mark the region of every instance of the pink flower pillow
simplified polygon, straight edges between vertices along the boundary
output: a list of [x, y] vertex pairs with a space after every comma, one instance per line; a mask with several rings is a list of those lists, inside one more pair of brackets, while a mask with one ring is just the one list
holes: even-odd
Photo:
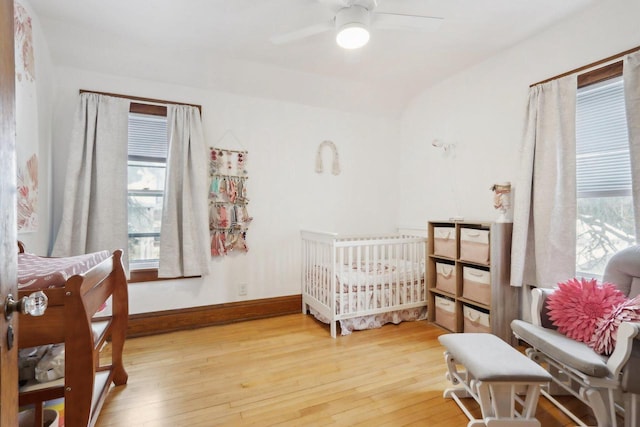
[[609, 283], [599, 284], [596, 279], [575, 278], [558, 284], [558, 288], [548, 299], [549, 317], [559, 332], [573, 339], [586, 343], [590, 342], [599, 321], [609, 314], [613, 308], [626, 300], [625, 295], [614, 285]]
[[617, 331], [621, 323], [627, 321], [633, 322], [640, 321], [640, 295], [632, 299], [628, 299], [617, 305], [597, 323], [594, 333], [588, 344], [592, 348], [599, 354], [610, 355], [615, 347], [617, 336]]

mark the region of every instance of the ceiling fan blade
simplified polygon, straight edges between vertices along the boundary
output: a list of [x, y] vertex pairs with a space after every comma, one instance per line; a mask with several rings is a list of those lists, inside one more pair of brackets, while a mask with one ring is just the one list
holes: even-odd
[[372, 17], [372, 26], [383, 29], [393, 29], [417, 31], [430, 32], [437, 31], [445, 19], [440, 17], [423, 16], [399, 14], [375, 12]]
[[313, 25], [289, 32], [273, 36], [269, 39], [272, 43], [277, 45], [289, 43], [298, 40], [324, 32], [334, 29], [334, 24], [331, 22], [327, 22], [325, 23]]

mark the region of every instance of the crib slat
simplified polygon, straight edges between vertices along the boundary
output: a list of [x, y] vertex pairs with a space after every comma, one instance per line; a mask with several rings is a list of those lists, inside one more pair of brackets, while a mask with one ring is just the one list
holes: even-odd
[[[354, 279], [353, 276], [353, 271], [354, 273], [353, 267], [358, 261], [358, 255], [355, 251], [353, 247], [350, 247], [346, 249], [349, 255], [348, 274], [348, 278], [347, 283], [349, 287], [349, 295], [348, 293], [349, 301], [349, 307], [353, 307], [356, 302], [355, 297], [355, 293], [353, 292], [352, 285]], [[345, 314], [347, 311], [345, 308]]]
[[[363, 282], [362, 286], [358, 286], [359, 293], [358, 298], [361, 307], [357, 307], [359, 311], [364, 311], [369, 310], [373, 308], [369, 303], [369, 298], [367, 298], [367, 295], [375, 291], [376, 286], [375, 277], [373, 273], [371, 263], [371, 259], [370, 246], [364, 246], [365, 252], [363, 261], [365, 264], [365, 273]], [[371, 277], [375, 278], [372, 284], [370, 280], [366, 280]]]
[[[336, 303], [338, 304], [340, 312], [335, 313], [339, 315], [343, 308], [345, 303], [344, 294], [344, 286], [341, 280], [338, 286], [336, 295], [338, 299]], [[337, 249], [339, 252], [339, 263], [336, 267], [337, 271], [342, 271], [345, 265], [347, 265], [347, 261], [345, 258], [345, 248], [342, 247]]]
[[413, 277], [413, 272], [414, 272], [412, 259], [413, 255], [413, 248], [411, 244], [407, 244], [405, 248], [406, 252], [406, 257], [409, 270], [408, 271], [406, 277], [406, 282], [407, 282], [406, 286], [407, 290], [406, 294], [407, 302], [412, 303], [414, 302], [413, 293], [414, 282]]
[[384, 281], [385, 282], [381, 289], [380, 302], [381, 300], [380, 306], [384, 308], [388, 308], [390, 306], [388, 297], [390, 290], [390, 285], [387, 279], [391, 271], [386, 267], [390, 266], [388, 254], [386, 250], [386, 245], [380, 245], [381, 259], [381, 265], [383, 269]]

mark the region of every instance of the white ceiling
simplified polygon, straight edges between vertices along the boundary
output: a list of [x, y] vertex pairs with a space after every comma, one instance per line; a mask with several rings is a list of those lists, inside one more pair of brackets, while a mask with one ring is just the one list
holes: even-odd
[[344, 51], [335, 44], [333, 32], [326, 32], [284, 45], [273, 45], [269, 37], [331, 20], [341, 0], [29, 0], [39, 19], [49, 42], [53, 63], [154, 80], [219, 89], [262, 97], [269, 97], [316, 105], [397, 115], [417, 93], [444, 78], [491, 56], [498, 52], [591, 5], [596, 0], [378, 0], [377, 11], [445, 18], [436, 32], [374, 30], [369, 44], [358, 51]]

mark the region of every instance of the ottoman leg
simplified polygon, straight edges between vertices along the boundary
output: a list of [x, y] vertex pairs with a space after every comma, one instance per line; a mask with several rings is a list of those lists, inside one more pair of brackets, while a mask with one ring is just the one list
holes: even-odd
[[521, 413], [516, 412], [517, 391], [522, 389], [524, 384], [520, 383], [502, 383], [478, 382], [477, 388], [478, 392], [478, 402], [481, 408], [483, 419], [487, 427], [517, 426], [520, 427], [540, 427], [540, 423], [535, 417], [535, 412], [539, 396], [540, 387], [536, 384], [526, 384], [526, 395], [522, 407]]
[[454, 394], [461, 398], [475, 397], [469, 387], [470, 380], [467, 370], [459, 371], [458, 370], [454, 357], [448, 351], [444, 353], [447, 368], [446, 377], [455, 387], [449, 388], [444, 391], [443, 397], [452, 399]]

